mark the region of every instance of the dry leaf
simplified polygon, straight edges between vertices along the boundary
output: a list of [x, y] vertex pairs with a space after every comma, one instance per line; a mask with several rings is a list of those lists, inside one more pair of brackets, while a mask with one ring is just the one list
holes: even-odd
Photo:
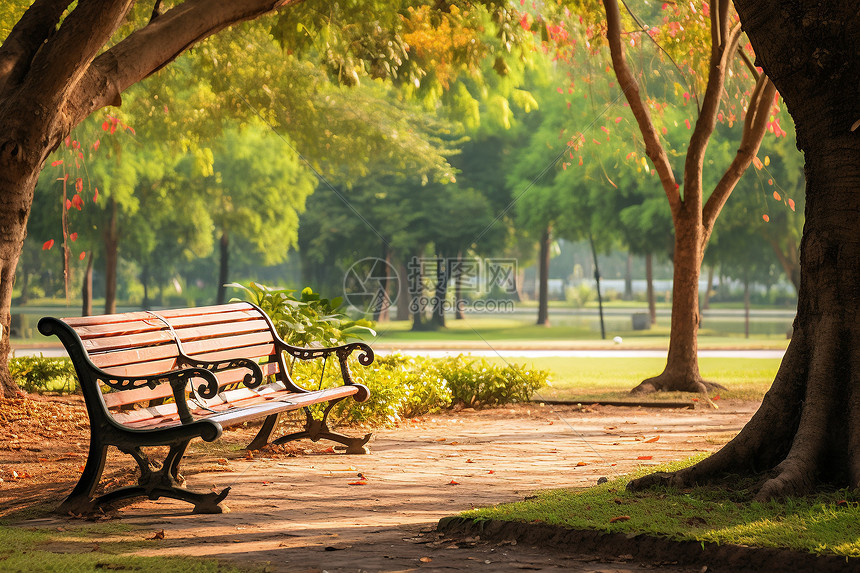
[[432, 558], [430, 557], [422, 557], [418, 560], [421, 562], [426, 563], [432, 562]]
[[453, 479], [447, 484], [450, 485], [460, 485], [459, 482], [458, 482]]
[[650, 460], [654, 457], [650, 455], [644, 455], [643, 456], [639, 456], [638, 455], [637, 460]]
[[153, 537], [147, 538], [150, 540], [160, 540], [165, 538], [165, 533], [163, 529], [154, 533]]
[[630, 516], [624, 515], [620, 516], [618, 516], [610, 519], [608, 523], [612, 523], [626, 521], [630, 519]]
[[359, 479], [359, 480], [347, 483], [349, 484], [347, 485], [353, 486], [366, 485], [368, 484], [367, 480], [363, 479]]
[[586, 466], [587, 464], [588, 463], [584, 462], [581, 461], [576, 464], [577, 468], [578, 467]]
[[653, 443], [658, 441], [660, 437], [658, 434], [657, 436], [644, 440], [643, 444], [644, 443]]

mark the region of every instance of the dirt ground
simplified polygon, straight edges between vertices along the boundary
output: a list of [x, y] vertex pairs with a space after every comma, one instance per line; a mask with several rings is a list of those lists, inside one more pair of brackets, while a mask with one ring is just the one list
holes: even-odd
[[[531, 404], [483, 411], [468, 410], [426, 416], [390, 429], [375, 430], [370, 455], [347, 456], [323, 443], [302, 442], [249, 457], [241, 447], [253, 436], [253, 427], [231, 431], [214, 444], [196, 443], [184, 460], [183, 471], [192, 490], [233, 487], [225, 502], [231, 512], [218, 515], [192, 515], [188, 505], [174, 500], [139, 501], [120, 509], [115, 517], [149, 535], [163, 530], [163, 537], [139, 552], [144, 555], [197, 555], [266, 566], [267, 571], [313, 572], [498, 571], [702, 571], [702, 565], [687, 569], [670, 563], [644, 563], [625, 554], [612, 559], [505, 542], [487, 542], [474, 538], [447, 538], [435, 532], [437, 520], [469, 508], [523, 499], [537, 489], [587, 486], [628, 472], [641, 465], [652, 465], [716, 449], [737, 433], [757, 408], [755, 403], [720, 402], [720, 409], [662, 409], [597, 406], [585, 407]], [[0, 403], [0, 515], [30, 527], [65, 527], [76, 520], [48, 514], [70, 491], [85, 461], [88, 442], [88, 421], [80, 398], [35, 398]], [[131, 459], [118, 454], [109, 459], [105, 483], [128, 483], [136, 473]]]

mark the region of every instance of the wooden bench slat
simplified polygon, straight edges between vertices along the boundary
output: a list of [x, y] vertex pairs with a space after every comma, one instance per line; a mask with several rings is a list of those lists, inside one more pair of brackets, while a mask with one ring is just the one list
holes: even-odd
[[230, 323], [216, 324], [178, 328], [174, 328], [176, 335], [185, 347], [192, 343], [200, 340], [215, 339], [228, 339], [238, 335], [256, 333], [263, 333], [267, 336], [269, 340], [273, 339], [272, 335], [266, 322], [260, 319], [231, 324]]
[[179, 357], [178, 347], [174, 344], [168, 344], [153, 347], [135, 348], [91, 355], [90, 357], [93, 363], [100, 368], [105, 369], [127, 365], [152, 362], [169, 358], [175, 359]]
[[253, 306], [246, 302], [238, 302], [218, 305], [199, 307], [176, 309], [171, 309], [156, 311], [161, 316], [167, 318], [172, 318], [185, 316], [208, 315], [215, 315], [232, 312], [238, 310], [250, 310], [259, 314]]
[[138, 334], [111, 336], [109, 337], [89, 339], [82, 341], [84, 348], [89, 354], [108, 351], [166, 344], [175, 345], [175, 342], [171, 334], [168, 330], [157, 331]]
[[240, 323], [251, 320], [261, 320], [261, 315], [254, 309], [242, 309], [218, 314], [198, 315], [193, 315], [174, 317], [163, 317], [174, 329], [180, 329], [192, 326], [204, 326], [213, 324], [228, 323]]

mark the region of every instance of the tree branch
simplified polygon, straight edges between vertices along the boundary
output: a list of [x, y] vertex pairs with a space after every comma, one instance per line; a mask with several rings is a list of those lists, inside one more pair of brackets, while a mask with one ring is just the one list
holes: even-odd
[[160, 15], [146, 26], [136, 31], [96, 58], [89, 67], [84, 80], [69, 102], [68, 115], [72, 125], [79, 123], [93, 112], [118, 100], [122, 92], [130, 86], [156, 72], [175, 59], [192, 45], [233, 24], [255, 18], [286, 5], [297, 3], [302, 0], [188, 0]]
[[[707, 87], [703, 98], [702, 107], [691, 136], [685, 162], [684, 181], [684, 197], [698, 189], [701, 197], [703, 163], [709, 140], [716, 126], [718, 110], [729, 65], [729, 61], [736, 50], [741, 34], [741, 27], [738, 23], [728, 34], [722, 31], [718, 34], [725, 42], [719, 46], [712, 46]], [[721, 25], [716, 19], [712, 19], [712, 29]], [[700, 208], [701, 202], [695, 208]]]
[[0, 94], [10, 86], [19, 82], [26, 74], [30, 67], [33, 57], [46, 40], [54, 33], [62, 15], [72, 0], [37, 0], [26, 11], [21, 18], [15, 25], [6, 39], [0, 47]]
[[133, 4], [133, 0], [79, 0], [78, 4], [66, 18], [55, 35], [34, 56], [31, 69], [22, 83], [22, 93], [35, 93], [50, 94], [48, 103], [62, 104], [77, 85], [92, 60], [110, 39]]
[[767, 128], [767, 122], [776, 92], [776, 88], [766, 75], [762, 74], [754, 90], [748, 107], [740, 146], [732, 162], [718, 183], [703, 209], [703, 222], [704, 226], [703, 245], [707, 243], [718, 215], [740, 178], [749, 166], [756, 154], [759, 148]]
[[669, 202], [673, 215], [681, 208], [681, 202], [679, 190], [665, 150], [659, 141], [659, 137], [647, 107], [641, 99], [639, 87], [626, 61], [621, 40], [621, 17], [617, 0], [603, 0], [607, 18], [607, 38], [610, 48], [613, 66], [616, 77], [633, 113], [643, 137], [647, 155], [654, 165]]

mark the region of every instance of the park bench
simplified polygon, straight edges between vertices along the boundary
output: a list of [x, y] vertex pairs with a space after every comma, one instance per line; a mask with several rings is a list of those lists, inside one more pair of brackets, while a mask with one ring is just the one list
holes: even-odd
[[[346, 453], [365, 453], [370, 435], [352, 438], [330, 430], [326, 420], [334, 404], [346, 398], [365, 401], [370, 395], [367, 387], [353, 382], [346, 359], [356, 350], [359, 363], [366, 366], [374, 360], [372, 350], [363, 342], [327, 348], [301, 348], [288, 345], [278, 335], [269, 317], [259, 307], [243, 302], [216, 306], [151, 312], [147, 311], [79, 318], [42, 318], [38, 324], [41, 334], [58, 336], [72, 359], [84, 397], [90, 424], [89, 454], [79, 482], [58, 510], [80, 514], [106, 508], [120, 500], [141, 496], [153, 499], [166, 496], [194, 504], [194, 513], [218, 513], [230, 487], [219, 492], [199, 493], [188, 490], [178, 467], [190, 441], [198, 437], [210, 443], [220, 437], [223, 429], [263, 418], [264, 422], [248, 449], [304, 438], [333, 440], [346, 446]], [[293, 382], [288, 361], [333, 357], [339, 362], [344, 385], [309, 391]], [[109, 445], [134, 458], [141, 472], [137, 485], [116, 488], [93, 498], [102, 475]], [[306, 422], [304, 429], [269, 442], [281, 413], [305, 408]], [[170, 448], [162, 463], [152, 459], [143, 447], [164, 446]], [[326, 403], [321, 419], [316, 419], [309, 406]]]

